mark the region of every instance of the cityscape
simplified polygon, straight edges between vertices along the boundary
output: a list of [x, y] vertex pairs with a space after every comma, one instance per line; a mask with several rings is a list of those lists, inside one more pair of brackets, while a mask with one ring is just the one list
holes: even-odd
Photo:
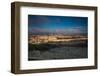
[[80, 40], [84, 41], [87, 40], [87, 37], [83, 36], [70, 36], [56, 35], [52, 35], [46, 36], [48, 35], [41, 35], [43, 36], [39, 35], [33, 35], [29, 37], [29, 42], [30, 44], [34, 44], [47, 43], [60, 42], [60, 43], [63, 42], [78, 41], [79, 40], [80, 42]]
[[68, 59], [75, 59], [84, 58], [88, 58], [88, 32], [87, 34], [88, 28], [88, 18], [86, 17], [80, 17], [64, 16], [54, 16], [38, 15], [28, 15], [28, 59], [29, 61], [36, 60], [45, 60]]

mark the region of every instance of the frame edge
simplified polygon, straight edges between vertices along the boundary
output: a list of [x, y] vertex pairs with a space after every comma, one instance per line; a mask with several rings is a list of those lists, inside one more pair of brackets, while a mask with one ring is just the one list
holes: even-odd
[[15, 3], [11, 3], [11, 72], [14, 73], [15, 71]]

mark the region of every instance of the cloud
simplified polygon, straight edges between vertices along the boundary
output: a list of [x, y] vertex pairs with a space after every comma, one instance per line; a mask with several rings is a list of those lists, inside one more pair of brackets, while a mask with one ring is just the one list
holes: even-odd
[[44, 29], [38, 28], [34, 28], [30, 30], [29, 31], [30, 34], [56, 34], [69, 35], [74, 35], [78, 34], [76, 35], [81, 34], [86, 34], [87, 32], [85, 28], [79, 27], [72, 27], [72, 28], [58, 29], [46, 29], [42, 28]]
[[29, 16], [29, 19], [28, 22], [30, 26], [35, 26], [33, 25], [37, 26], [35, 25], [40, 26], [43, 24], [49, 23], [50, 21], [51, 20], [47, 18], [49, 17], [41, 16], [32, 16], [32, 19], [31, 17], [30, 19], [31, 16]]

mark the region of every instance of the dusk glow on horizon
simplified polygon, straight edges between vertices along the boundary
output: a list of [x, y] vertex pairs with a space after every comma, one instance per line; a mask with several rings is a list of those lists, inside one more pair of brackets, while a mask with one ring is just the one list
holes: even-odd
[[64, 16], [52, 16], [38, 15], [28, 15], [28, 33], [30, 34], [34, 34], [32, 35], [36, 34], [34, 35], [41, 34], [39, 35], [46, 34], [57, 34], [72, 35], [87, 35], [88, 27], [88, 18], [86, 17], [78, 17]]

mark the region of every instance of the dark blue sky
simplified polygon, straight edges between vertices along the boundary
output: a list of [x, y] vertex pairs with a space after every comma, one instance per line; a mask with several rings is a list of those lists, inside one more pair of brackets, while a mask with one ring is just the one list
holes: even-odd
[[37, 15], [28, 15], [28, 30], [29, 34], [53, 34], [51, 33], [55, 34], [59, 34], [70, 35], [75, 35], [73, 34], [78, 35], [82, 34], [87, 35], [87, 30], [88, 22], [88, 18], [86, 17], [78, 17], [64, 16], [51, 16]]

